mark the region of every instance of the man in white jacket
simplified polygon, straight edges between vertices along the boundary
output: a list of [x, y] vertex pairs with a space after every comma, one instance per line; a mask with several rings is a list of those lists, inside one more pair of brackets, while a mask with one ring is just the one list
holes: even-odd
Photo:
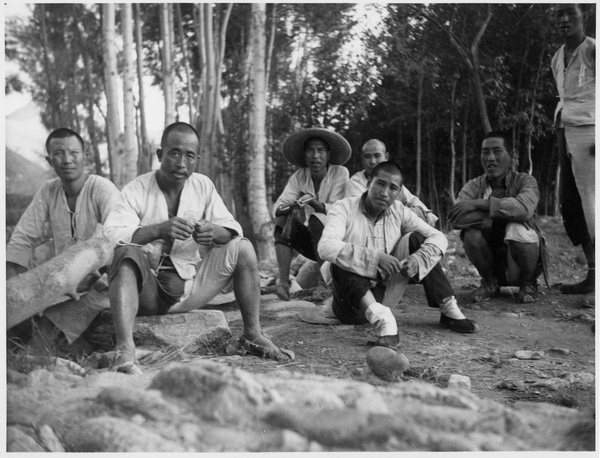
[[333, 291], [333, 312], [340, 321], [351, 324], [361, 324], [369, 322], [375, 326], [379, 337], [376, 345], [394, 346], [399, 343], [397, 323], [391, 309], [398, 304], [410, 279], [424, 284], [429, 306], [441, 308], [440, 325], [456, 332], [469, 333], [475, 332], [478, 327], [474, 321], [466, 319], [458, 307], [453, 290], [439, 264], [447, 246], [447, 240], [443, 234], [420, 219], [397, 200], [402, 184], [402, 172], [398, 166], [390, 162], [383, 162], [374, 168], [368, 187], [368, 191], [361, 196], [344, 199], [333, 205], [328, 214], [326, 224], [318, 246], [319, 255], [326, 261], [321, 270], [324, 276], [332, 281]]

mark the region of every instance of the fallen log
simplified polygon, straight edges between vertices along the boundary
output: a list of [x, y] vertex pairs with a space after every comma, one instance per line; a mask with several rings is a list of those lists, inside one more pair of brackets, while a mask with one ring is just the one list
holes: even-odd
[[112, 260], [114, 246], [104, 234], [102, 226], [99, 225], [91, 238], [85, 241], [71, 246], [62, 253], [39, 266], [22, 274], [8, 280], [6, 284], [6, 302], [7, 324], [8, 329], [56, 304], [69, 299], [78, 299], [77, 285], [89, 274], [95, 272]]

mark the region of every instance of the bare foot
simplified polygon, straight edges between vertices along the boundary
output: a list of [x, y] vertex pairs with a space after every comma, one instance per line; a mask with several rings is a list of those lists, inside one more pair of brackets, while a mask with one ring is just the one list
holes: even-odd
[[112, 369], [113, 371], [120, 372], [133, 375], [138, 375], [143, 373], [139, 367], [136, 362], [135, 353], [135, 349], [126, 348], [116, 349], [115, 352], [115, 360]]
[[295, 360], [295, 356], [292, 351], [285, 349], [281, 349], [274, 344], [269, 338], [262, 334], [254, 339], [250, 339], [244, 336], [240, 337], [240, 343], [242, 348], [249, 353], [253, 355], [271, 359], [282, 362]]

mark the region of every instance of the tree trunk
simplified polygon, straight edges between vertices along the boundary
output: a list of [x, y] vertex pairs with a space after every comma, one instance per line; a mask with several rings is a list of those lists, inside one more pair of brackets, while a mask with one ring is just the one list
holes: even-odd
[[182, 57], [184, 65], [186, 77], [188, 101], [189, 123], [193, 125], [195, 121], [194, 116], [194, 110], [195, 104], [193, 98], [192, 79], [187, 50], [187, 41], [184, 33], [182, 13], [181, 12], [181, 6], [178, 2], [175, 6], [178, 28]]
[[103, 4], [103, 16], [104, 20], [103, 27], [104, 49], [104, 69], [107, 103], [107, 113], [106, 122], [107, 130], [108, 148], [110, 159], [110, 174], [112, 182], [120, 189], [126, 184], [118, 180], [121, 175], [123, 150], [121, 142], [121, 125], [119, 109], [118, 84], [118, 76], [116, 52], [115, 21], [115, 4]]
[[102, 228], [99, 224], [94, 235], [87, 241], [70, 246], [64, 252], [41, 265], [31, 270], [10, 279], [6, 283], [6, 305], [7, 329], [41, 312], [52, 305], [68, 300], [67, 294], [77, 296], [76, 289], [78, 284], [89, 274], [108, 264], [112, 258], [114, 245], [104, 236]]
[[455, 100], [456, 90], [458, 82], [458, 75], [453, 76], [451, 95], [450, 118], [450, 147], [451, 151], [450, 172], [450, 178], [449, 188], [450, 200], [452, 204], [454, 204], [455, 198], [455, 188], [454, 184], [455, 180], [456, 156], [455, 139]]
[[468, 128], [468, 118], [469, 108], [468, 103], [465, 108], [463, 127], [462, 134], [462, 168], [461, 166], [462, 172], [462, 176], [461, 189], [466, 184], [467, 180], [467, 156], [468, 146], [467, 144], [468, 140], [467, 136]]
[[164, 2], [160, 7], [160, 27], [162, 46], [161, 59], [162, 67], [163, 89], [165, 108], [165, 127], [175, 122], [175, 102], [174, 83], [172, 63], [172, 53], [171, 30], [172, 25], [169, 21], [169, 10], [173, 5]]
[[418, 76], [418, 92], [417, 115], [417, 127], [416, 150], [416, 188], [415, 193], [417, 197], [421, 197], [421, 179], [422, 145], [422, 103], [423, 95], [424, 67], [421, 65]]
[[123, 84], [124, 106], [124, 152], [122, 176], [121, 182], [125, 184], [129, 182], [137, 176], [137, 164], [138, 154], [136, 128], [136, 116], [134, 103], [133, 88], [135, 83], [134, 79], [133, 40], [133, 27], [132, 3], [124, 3], [122, 7], [123, 62]]
[[139, 175], [149, 172], [152, 168], [152, 159], [153, 155], [150, 149], [147, 128], [145, 104], [145, 93], [143, 81], [143, 61], [142, 38], [142, 24], [139, 4], [134, 4], [135, 18], [135, 28], [136, 62], [139, 97], [138, 108], [139, 112], [140, 150], [138, 154], [137, 171]]
[[44, 64], [44, 70], [46, 74], [47, 84], [47, 91], [48, 103], [50, 107], [51, 119], [53, 120], [53, 124], [56, 128], [65, 124], [63, 120], [63, 115], [58, 97], [59, 92], [53, 76], [53, 72], [51, 68], [52, 64], [49, 53], [50, 53], [50, 47], [48, 41], [48, 35], [45, 4], [41, 4], [39, 5], [42, 44]]
[[266, 135], [265, 131], [266, 117], [266, 85], [265, 62], [265, 27], [266, 5], [262, 3], [252, 3], [252, 20], [250, 32], [249, 49], [251, 56], [251, 71], [249, 75], [249, 81], [251, 88], [251, 94], [249, 118], [250, 155], [248, 190], [248, 199], [249, 213], [255, 238], [259, 264], [266, 265], [271, 265], [274, 259], [273, 232], [274, 227], [268, 210], [266, 193], [265, 166]]

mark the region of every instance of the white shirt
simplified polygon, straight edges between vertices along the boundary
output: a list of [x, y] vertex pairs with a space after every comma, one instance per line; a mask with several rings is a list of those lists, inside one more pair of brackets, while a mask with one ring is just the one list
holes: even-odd
[[[105, 225], [106, 234], [116, 243], [120, 245], [130, 244], [134, 232], [141, 227], [166, 222], [169, 218], [167, 201], [156, 180], [156, 170], [137, 177], [122, 189], [123, 198], [109, 216]], [[201, 219], [232, 230], [242, 237], [242, 228], [227, 209], [211, 180], [203, 175], [194, 172], [185, 182], [176, 216], [186, 218], [186, 212], [194, 212], [197, 219]], [[175, 240], [169, 255], [179, 275], [188, 283], [192, 280], [202, 259], [199, 252], [199, 246], [191, 237], [184, 241]], [[151, 266], [154, 270], [158, 267], [164, 242], [161, 238], [142, 246]], [[191, 285], [186, 284], [186, 289]]]

